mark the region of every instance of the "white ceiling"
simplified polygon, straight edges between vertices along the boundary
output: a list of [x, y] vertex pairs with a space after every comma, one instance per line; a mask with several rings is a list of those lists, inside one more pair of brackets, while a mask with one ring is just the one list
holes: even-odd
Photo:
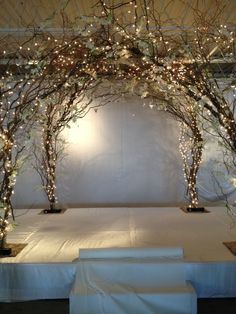
[[[76, 23], [77, 19], [76, 18], [81, 15], [87, 15], [92, 13], [96, 13], [96, 9], [95, 5], [99, 0], [0, 0], [0, 32], [12, 32], [30, 27], [38, 27], [42, 26], [52, 28], [61, 28], [62, 24], [61, 8], [65, 7], [66, 16], [72, 21]], [[183, 24], [189, 24], [192, 19], [192, 14], [189, 8], [190, 5], [195, 8], [199, 8], [208, 13], [214, 11], [217, 0], [186, 0], [184, 5], [182, 0], [154, 0], [155, 8], [165, 13], [163, 15], [166, 20], [170, 18], [175, 18]], [[229, 24], [236, 24], [236, 0], [218, 0], [219, 3], [225, 5], [225, 9], [224, 18], [227, 19]], [[123, 2], [127, 2], [127, 0], [106, 0], [106, 3], [115, 4]], [[141, 0], [137, 0], [139, 4]]]

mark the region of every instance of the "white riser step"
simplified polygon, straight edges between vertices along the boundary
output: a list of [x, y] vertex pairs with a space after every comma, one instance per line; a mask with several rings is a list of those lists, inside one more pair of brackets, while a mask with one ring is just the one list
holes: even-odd
[[197, 314], [197, 297], [193, 288], [186, 278], [186, 265], [183, 261], [183, 250], [180, 248], [159, 248], [137, 249], [133, 248], [131, 249], [90, 249], [81, 251], [77, 269], [76, 279], [70, 295], [70, 314]]
[[71, 294], [70, 299], [70, 314], [197, 314], [197, 297], [195, 291], [189, 282], [181, 286], [157, 288], [153, 287], [133, 287], [122, 285], [110, 285], [101, 281], [100, 283], [93, 283], [94, 287], [80, 287], [81, 291], [76, 290], [80, 294]]
[[183, 248], [181, 247], [164, 247], [160, 248], [151, 247], [153, 248], [148, 247], [144, 248], [133, 248], [127, 247], [129, 248], [104, 248], [82, 249], [79, 250], [79, 259], [116, 259], [133, 258], [137, 260], [148, 258], [153, 258], [161, 260], [162, 259], [176, 260], [177, 259], [183, 259], [184, 255]]
[[153, 260], [147, 260], [143, 259], [138, 261], [134, 259], [114, 260], [100, 259], [97, 260], [93, 259], [83, 260], [78, 262], [76, 280], [78, 279], [78, 284], [75, 285], [75, 289], [83, 282], [100, 281], [122, 285], [139, 286], [153, 286], [158, 287], [178, 285], [184, 284], [186, 280], [186, 264], [183, 262], [178, 262]]

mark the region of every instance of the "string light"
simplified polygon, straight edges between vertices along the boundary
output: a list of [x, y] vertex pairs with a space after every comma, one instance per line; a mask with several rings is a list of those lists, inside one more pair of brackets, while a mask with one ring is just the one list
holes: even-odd
[[182, 123], [180, 125], [180, 130], [179, 147], [181, 155], [183, 162], [183, 169], [185, 180], [187, 183], [187, 193], [189, 197], [190, 201], [189, 207], [194, 208], [198, 207], [199, 203], [197, 187], [197, 176], [198, 170], [202, 161], [202, 157], [203, 143], [201, 135], [199, 130], [194, 122], [191, 126], [191, 130], [194, 132], [190, 138], [187, 134], [188, 134], [189, 127]]

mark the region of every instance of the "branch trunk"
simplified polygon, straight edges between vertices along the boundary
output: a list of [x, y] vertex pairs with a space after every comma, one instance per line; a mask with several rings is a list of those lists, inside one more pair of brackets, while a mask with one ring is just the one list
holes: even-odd
[[45, 190], [49, 203], [50, 209], [54, 209], [55, 208], [56, 198], [55, 194], [56, 184], [55, 186], [56, 178], [56, 151], [55, 144], [53, 136], [50, 131], [51, 130], [47, 130], [45, 134], [44, 143], [45, 161], [45, 165], [42, 167], [46, 167], [45, 172], [46, 183]]

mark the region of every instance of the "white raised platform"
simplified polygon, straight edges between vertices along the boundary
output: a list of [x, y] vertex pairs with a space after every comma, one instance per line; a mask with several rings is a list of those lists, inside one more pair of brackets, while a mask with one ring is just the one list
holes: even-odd
[[0, 259], [0, 300], [21, 300], [45, 298], [68, 298], [75, 276], [79, 249], [84, 248], [154, 247], [184, 247], [184, 261], [188, 277], [194, 284], [198, 297], [236, 297], [236, 259], [221, 242], [236, 240], [236, 228], [231, 228], [232, 221], [226, 213], [225, 208], [208, 208], [211, 212], [207, 214], [186, 214], [177, 208], [126, 208], [91, 208], [69, 209], [62, 215], [38, 215], [39, 210], [17, 210], [16, 213], [18, 225], [14, 231], [9, 234], [8, 241], [12, 242], [29, 243], [16, 258], [8, 258]]

